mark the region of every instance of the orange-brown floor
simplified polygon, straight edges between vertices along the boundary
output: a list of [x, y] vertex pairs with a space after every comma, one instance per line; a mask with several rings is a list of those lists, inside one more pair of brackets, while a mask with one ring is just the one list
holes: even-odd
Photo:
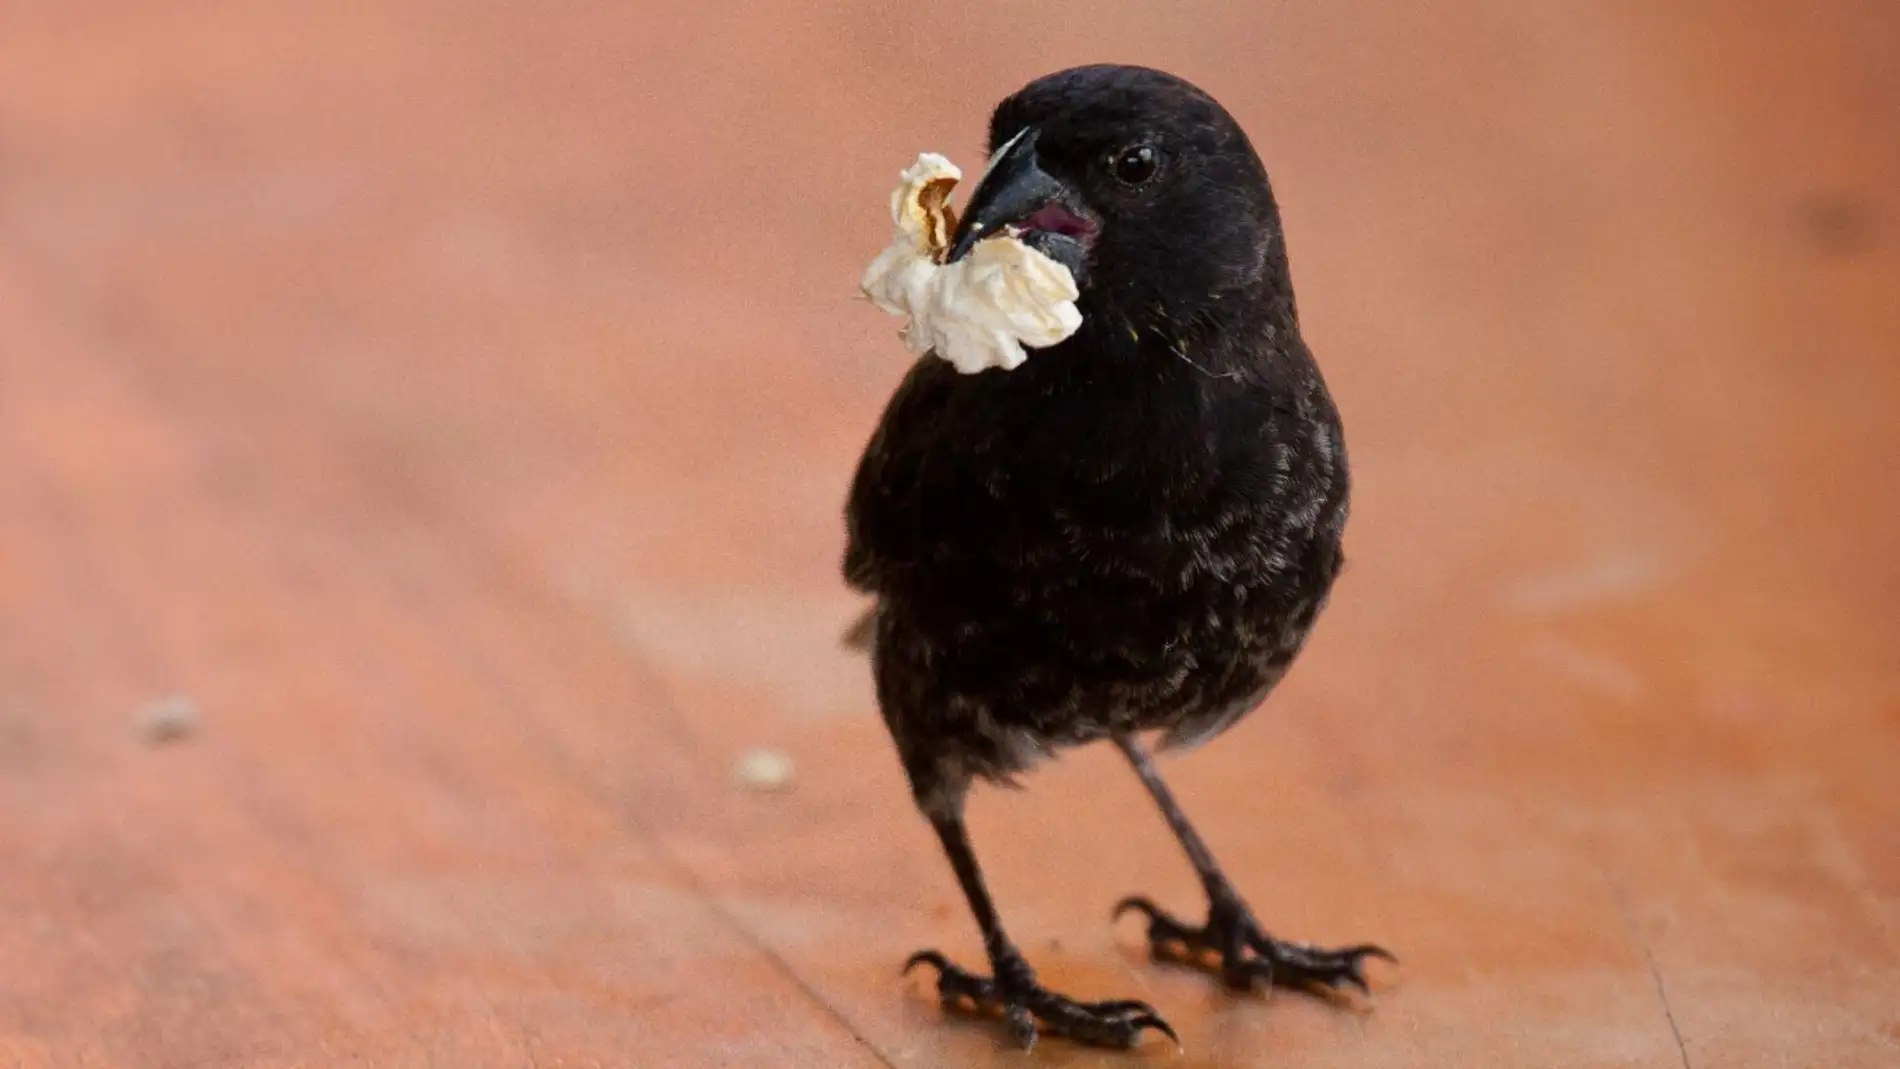
[[[834, 644], [857, 607], [835, 578], [841, 494], [858, 448], [905, 363], [891, 321], [853, 299], [859, 268], [885, 240], [887, 188], [920, 148], [976, 163], [987, 105], [1033, 74], [1086, 59], [1144, 60], [1202, 81], [1253, 131], [1285, 207], [1304, 321], [1346, 413], [1359, 481], [1349, 569], [1311, 650], [1261, 715], [1165, 770], [1267, 925], [1296, 938], [1382, 941], [1402, 954], [1369, 1011], [1225, 996], [1199, 975], [1152, 966], [1107, 907], [1134, 889], [1193, 911], [1196, 886], [1163, 825], [1112, 752], [1085, 751], [973, 806], [976, 841], [1012, 931], [1056, 987], [1155, 1001], [1186, 1042], [1122, 1056], [1045, 1042], [1034, 1064], [1325, 1067], [1900, 1066], [1900, 89], [1900, 18], [1882, 4], [1317, 2], [1145, 7], [828, 5], [155, 4], [120, 1], [11, 6], [0, 23], [0, 1066], [1024, 1066], [988, 1024], [943, 1025], [926, 983], [895, 971], [921, 945], [980, 962], [974, 928], [889, 751], [863, 665]], [[197, 703], [196, 730], [164, 746], [140, 738], [136, 710], [171, 693]], [[789, 791], [737, 787], [733, 762], [756, 746], [796, 760]]]

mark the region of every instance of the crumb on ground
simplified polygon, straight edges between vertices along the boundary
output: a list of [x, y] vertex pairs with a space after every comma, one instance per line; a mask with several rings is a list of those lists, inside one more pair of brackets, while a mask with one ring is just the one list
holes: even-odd
[[199, 717], [199, 708], [194, 700], [184, 695], [173, 695], [146, 703], [137, 712], [135, 722], [140, 738], [148, 744], [159, 745], [186, 737], [196, 729]]
[[775, 791], [784, 789], [790, 785], [794, 769], [793, 763], [790, 757], [778, 751], [764, 748], [754, 748], [742, 754], [735, 766], [734, 773], [736, 781], [744, 788], [756, 791]]

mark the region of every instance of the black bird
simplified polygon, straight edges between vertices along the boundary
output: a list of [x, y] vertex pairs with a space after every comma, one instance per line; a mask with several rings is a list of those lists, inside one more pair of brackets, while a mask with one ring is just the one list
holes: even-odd
[[963, 998], [1001, 1011], [1018, 1042], [1032, 1046], [1038, 1028], [1092, 1044], [1131, 1046], [1147, 1027], [1175, 1036], [1153, 1007], [1135, 1000], [1080, 1002], [1043, 988], [1010, 938], [986, 889], [961, 816], [974, 778], [1005, 783], [1062, 748], [1108, 738], [1122, 750], [1178, 837], [1210, 898], [1206, 923], [1190, 926], [1137, 896], [1116, 907], [1145, 913], [1154, 950], [1217, 960], [1231, 987], [1364, 988], [1363, 959], [1391, 956], [1372, 944], [1329, 950], [1272, 939], [1260, 927], [1160, 779], [1140, 735], [1159, 731], [1163, 748], [1191, 746], [1216, 736], [1261, 703], [1300, 651], [1340, 569], [1349, 480], [1340, 420], [1299, 328], [1279, 213], [1264, 168], [1240, 126], [1214, 99], [1181, 79], [1152, 69], [1102, 64], [1041, 77], [1000, 103], [990, 122], [992, 165], [971, 196], [947, 256], [953, 261], [1006, 226], [1074, 272], [1080, 289], [1080, 331], [1015, 368], [964, 375], [937, 358], [919, 359], [895, 393], [865, 451], [849, 495], [844, 577], [876, 600], [862, 632], [872, 649], [878, 699], [919, 806], [932, 822], [984, 936], [992, 975], [976, 976], [925, 950], [909, 961], [934, 965], [946, 1006]]

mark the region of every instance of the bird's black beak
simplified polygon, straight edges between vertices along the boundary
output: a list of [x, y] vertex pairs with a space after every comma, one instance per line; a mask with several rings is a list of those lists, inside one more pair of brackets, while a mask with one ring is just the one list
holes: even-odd
[[[950, 243], [944, 262], [953, 263], [966, 256], [978, 241], [1001, 233], [1005, 227], [1016, 225], [1026, 230], [1025, 241], [1076, 271], [1087, 244], [1078, 238], [1092, 235], [1092, 228], [1069, 204], [1073, 199], [1069, 188], [1041, 168], [1037, 153], [1037, 130], [1027, 127], [997, 151], [972, 194]], [[1044, 232], [1034, 226], [1034, 222], [1046, 216], [1065, 221]]]

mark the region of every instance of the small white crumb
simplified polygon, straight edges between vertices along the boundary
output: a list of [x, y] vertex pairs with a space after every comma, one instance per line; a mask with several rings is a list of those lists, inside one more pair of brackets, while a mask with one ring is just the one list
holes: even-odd
[[993, 367], [1012, 369], [1026, 361], [1024, 346], [1043, 349], [1067, 339], [1079, 328], [1078, 291], [1070, 270], [1019, 240], [1013, 230], [979, 241], [963, 259], [948, 265], [939, 262], [955, 226], [955, 217], [945, 202], [962, 173], [943, 156], [925, 152], [903, 173], [891, 199], [893, 239], [867, 269], [860, 283], [864, 294], [882, 311], [906, 318], [901, 334], [909, 351], [920, 356], [932, 352], [968, 375]]
[[734, 767], [734, 776], [739, 785], [750, 790], [765, 792], [782, 790], [790, 785], [794, 770], [792, 759], [782, 752], [763, 748], [756, 748], [743, 753]]
[[193, 699], [185, 695], [173, 695], [146, 703], [136, 712], [135, 723], [140, 738], [150, 745], [159, 745], [185, 737], [196, 729], [199, 718], [199, 707]]

